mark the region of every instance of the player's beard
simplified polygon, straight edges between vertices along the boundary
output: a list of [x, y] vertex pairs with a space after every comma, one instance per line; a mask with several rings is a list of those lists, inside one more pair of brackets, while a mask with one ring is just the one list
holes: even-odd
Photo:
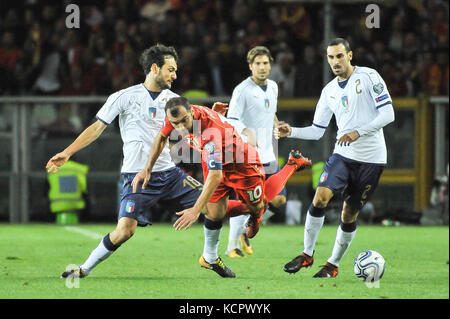
[[156, 83], [159, 87], [162, 90], [166, 89], [170, 89], [171, 86], [165, 81], [164, 80], [161, 75], [161, 72], [160, 72], [156, 75], [155, 79]]

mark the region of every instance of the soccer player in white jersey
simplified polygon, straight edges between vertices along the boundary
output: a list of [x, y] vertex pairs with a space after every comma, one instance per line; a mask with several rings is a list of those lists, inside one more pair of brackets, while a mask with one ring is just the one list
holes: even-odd
[[[277, 83], [269, 78], [273, 58], [269, 49], [263, 46], [257, 46], [248, 51], [247, 57], [247, 63], [252, 74], [234, 88], [228, 109], [227, 118], [231, 120], [238, 120], [247, 128], [255, 132], [258, 145], [256, 148], [265, 169], [266, 179], [276, 173], [280, 170], [274, 150], [273, 145], [273, 128], [278, 122], [276, 114], [277, 109], [278, 87]], [[245, 256], [239, 248], [239, 242], [244, 251], [248, 254], [253, 254], [253, 250], [247, 237], [245, 224], [248, 216], [244, 215], [234, 217], [230, 218], [230, 228], [227, 251], [226, 252], [227, 256], [232, 258]], [[284, 189], [271, 201], [269, 205], [272, 210], [282, 207], [286, 202], [286, 188], [282, 188]], [[233, 205], [233, 201], [230, 201], [229, 205]], [[267, 210], [265, 214], [271, 213]]]
[[316, 108], [312, 126], [301, 128], [290, 127], [287, 123], [280, 122], [274, 136], [314, 140], [321, 139], [334, 113], [338, 129], [336, 145], [322, 172], [315, 195], [307, 213], [304, 234], [304, 251], [284, 266], [284, 272], [295, 273], [303, 267], [309, 267], [313, 264], [315, 243], [324, 222], [325, 207], [334, 195], [341, 193], [344, 200], [340, 223], [332, 253], [327, 262], [313, 277], [337, 277], [339, 263], [350, 245], [356, 233], [356, 222], [358, 214], [376, 188], [380, 177], [387, 162], [387, 154], [383, 131], [383, 127], [394, 121], [394, 112], [390, 95], [384, 81], [377, 71], [367, 67], [353, 66], [351, 62], [353, 54], [347, 40], [338, 37], [329, 43], [326, 53], [329, 65], [336, 77], [324, 87]]
[[179, 211], [193, 206], [201, 192], [202, 184], [184, 173], [174, 164], [169, 153], [169, 145], [165, 147], [153, 168], [151, 179], [145, 187], [139, 188], [134, 194], [131, 183], [135, 175], [144, 168], [152, 145], [162, 126], [165, 118], [165, 104], [169, 99], [178, 95], [169, 90], [176, 77], [178, 55], [173, 47], [168, 47], [159, 44], [151, 47], [142, 53], [140, 62], [146, 75], [144, 82], [116, 92], [109, 96], [106, 102], [96, 115], [97, 120], [80, 134], [75, 141], [64, 150], [51, 158], [46, 165], [48, 172], [55, 172], [74, 154], [90, 144], [100, 136], [107, 126], [118, 116], [121, 136], [123, 141], [123, 151], [124, 157], [121, 172], [124, 178], [118, 222], [115, 230], [105, 236], [98, 246], [91, 253], [87, 260], [77, 269], [70, 270], [63, 273], [62, 277], [72, 276], [81, 278], [87, 276], [97, 264], [109, 257], [119, 246], [133, 236], [137, 226], [145, 226], [151, 223], [151, 208], [158, 200], [169, 201], [175, 204], [172, 210]]

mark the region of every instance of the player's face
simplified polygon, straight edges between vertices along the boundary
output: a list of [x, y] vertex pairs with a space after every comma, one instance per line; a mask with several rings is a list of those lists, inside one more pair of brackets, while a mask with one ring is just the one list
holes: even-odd
[[168, 118], [168, 119], [174, 128], [175, 130], [180, 131], [180, 133], [185, 130], [186, 130], [190, 133], [192, 133], [193, 129], [193, 115], [192, 110], [188, 111], [185, 107], [180, 105], [181, 106], [178, 106], [179, 113], [178, 111], [178, 116], [174, 117], [169, 110], [166, 114]]
[[177, 64], [174, 58], [170, 57], [165, 59], [165, 63], [159, 70], [155, 77], [155, 80], [157, 84], [160, 88], [162, 90], [166, 89], [170, 89], [173, 81], [177, 78], [176, 74], [177, 68]]
[[341, 78], [347, 78], [350, 74], [351, 69], [352, 51], [347, 52], [343, 44], [336, 45], [327, 47], [327, 59], [333, 73], [337, 76]]
[[265, 84], [266, 81], [269, 76], [271, 68], [270, 58], [266, 55], [259, 55], [254, 58], [253, 63], [249, 65], [249, 67], [252, 73], [252, 78], [257, 84], [261, 85]]

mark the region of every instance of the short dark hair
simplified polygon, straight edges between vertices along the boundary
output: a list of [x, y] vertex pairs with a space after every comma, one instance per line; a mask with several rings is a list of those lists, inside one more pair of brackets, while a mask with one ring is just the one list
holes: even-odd
[[335, 46], [341, 44], [343, 44], [347, 52], [350, 52], [351, 50], [351, 49], [350, 45], [348, 41], [342, 38], [335, 38], [328, 43], [328, 47], [331, 46]]
[[187, 98], [181, 96], [179, 97], [175, 97], [168, 100], [165, 106], [165, 112], [170, 111], [170, 114], [174, 117], [178, 117], [179, 113], [179, 111], [178, 106], [182, 106], [186, 108], [188, 111], [191, 109], [190, 104]]
[[162, 67], [165, 63], [165, 59], [169, 56], [173, 57], [178, 64], [178, 55], [174, 47], [170, 46], [170, 47], [160, 44], [157, 44], [143, 51], [140, 57], [139, 62], [142, 66], [143, 70], [146, 75], [150, 72], [151, 66], [154, 63], [156, 63], [158, 67]]
[[248, 64], [252, 64], [257, 56], [264, 55], [266, 55], [269, 59], [270, 63], [272, 64], [274, 60], [269, 49], [267, 47], [263, 46], [257, 46], [248, 51], [247, 58], [247, 60]]

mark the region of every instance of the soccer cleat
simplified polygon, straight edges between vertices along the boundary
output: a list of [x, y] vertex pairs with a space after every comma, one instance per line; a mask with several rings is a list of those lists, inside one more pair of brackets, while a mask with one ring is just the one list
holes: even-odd
[[328, 262], [327, 262], [318, 273], [317, 273], [312, 277], [317, 278], [333, 278], [337, 276], [338, 274], [338, 267], [337, 267], [332, 264]]
[[253, 254], [253, 250], [251, 246], [248, 238], [246, 234], [242, 234], [240, 237], [240, 243], [242, 248], [248, 255], [252, 255]]
[[227, 255], [230, 258], [238, 258], [245, 257], [245, 256], [242, 251], [238, 248], [234, 249], [228, 252]]
[[298, 272], [301, 268], [307, 268], [313, 265], [314, 260], [313, 256], [310, 256], [304, 253], [302, 253], [302, 254], [296, 257], [284, 266], [283, 270], [286, 272], [290, 273], [294, 273]]
[[81, 268], [77, 268], [79, 269], [74, 269], [66, 271], [62, 273], [61, 278], [73, 277], [74, 278], [83, 278], [87, 277], [87, 273]]
[[247, 238], [251, 238], [255, 237], [259, 230], [259, 227], [262, 215], [263, 215], [265, 210], [266, 210], [267, 206], [265, 208], [256, 213], [250, 213], [250, 218], [248, 218], [246, 226], [247, 230], [246, 234]]
[[297, 165], [297, 171], [299, 171], [304, 169], [307, 167], [312, 165], [312, 161], [302, 155], [298, 150], [291, 150], [290, 154], [289, 152], [289, 157], [287, 163], [287, 165]]
[[234, 278], [235, 276], [234, 272], [228, 267], [224, 264], [220, 257], [216, 259], [216, 261], [212, 264], [211, 264], [207, 262], [206, 261], [202, 255], [199, 260], [201, 267], [215, 271], [218, 274], [222, 277]]

